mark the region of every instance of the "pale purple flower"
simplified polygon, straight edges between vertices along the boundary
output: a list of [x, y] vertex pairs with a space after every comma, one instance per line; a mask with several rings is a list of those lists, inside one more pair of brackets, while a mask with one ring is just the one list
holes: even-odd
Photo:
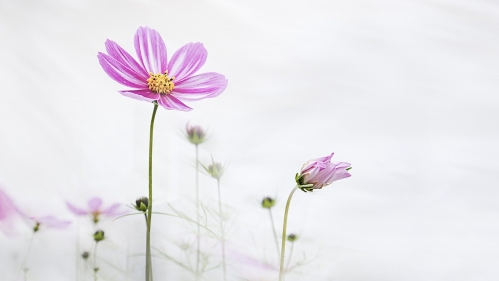
[[90, 215], [96, 224], [99, 220], [101, 215], [109, 217], [118, 216], [128, 212], [124, 210], [120, 210], [122, 204], [115, 203], [110, 206], [106, 208], [103, 208], [103, 204], [100, 198], [95, 197], [90, 199], [87, 204], [87, 208], [79, 208], [68, 202], [66, 202], [67, 207], [75, 214], [79, 216]]
[[14, 227], [15, 225], [15, 219], [21, 214], [16, 207], [13, 202], [10, 198], [4, 191], [0, 189], [0, 231], [9, 236], [15, 233]]
[[351, 169], [351, 164], [346, 162], [341, 162], [331, 163], [330, 161], [334, 154], [333, 152], [330, 156], [323, 157], [311, 160], [304, 164], [302, 168], [300, 173], [296, 177], [296, 181], [299, 187], [304, 191], [313, 191], [313, 189], [320, 189], [324, 186], [328, 185], [338, 180], [349, 177], [352, 175], [347, 171]]
[[51, 228], [64, 228], [68, 226], [68, 225], [72, 223], [70, 221], [62, 220], [58, 219], [53, 216], [44, 216], [40, 217], [30, 217], [29, 219], [35, 223], [35, 225], [33, 228], [34, 232], [38, 231], [40, 227]]
[[187, 111], [192, 109], [182, 102], [216, 97], [224, 91], [227, 85], [227, 79], [219, 73], [211, 72], [194, 75], [204, 64], [207, 58], [207, 52], [202, 43], [189, 43], [177, 50], [168, 62], [167, 51], [164, 41], [156, 30], [140, 26], [135, 35], [134, 44], [138, 61], [113, 41], [107, 40], [105, 44], [107, 54], [99, 52], [98, 57], [100, 63], [106, 73], [117, 82], [130, 88], [126, 90], [119, 91], [122, 95], [136, 99], [150, 102], [155, 101], [164, 108], [169, 109]]

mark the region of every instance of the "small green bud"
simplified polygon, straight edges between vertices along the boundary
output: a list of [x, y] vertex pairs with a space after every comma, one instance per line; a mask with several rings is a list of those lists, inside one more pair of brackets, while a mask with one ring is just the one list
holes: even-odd
[[287, 240], [290, 242], [293, 242], [297, 240], [298, 238], [298, 236], [294, 234], [290, 234], [287, 236]]
[[104, 231], [100, 230], [99, 230], [95, 232], [93, 236], [95, 241], [98, 242], [104, 240], [105, 236], [104, 238]]
[[34, 227], [33, 230], [33, 232], [37, 232], [39, 230], [40, 224], [41, 223], [37, 222]]
[[269, 209], [273, 207], [275, 205], [276, 201], [270, 197], [267, 197], [263, 199], [261, 204], [263, 208], [265, 208]]
[[148, 208], [149, 201], [147, 197], [141, 197], [137, 199], [136, 202], [135, 208], [139, 211], [146, 212]]
[[89, 257], [89, 252], [86, 251], [82, 253], [81, 257], [85, 260], [87, 260]]

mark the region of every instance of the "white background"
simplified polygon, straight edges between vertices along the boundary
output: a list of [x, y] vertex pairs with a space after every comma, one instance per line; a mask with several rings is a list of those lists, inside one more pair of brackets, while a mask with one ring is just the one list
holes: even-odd
[[[166, 42], [169, 57], [187, 42], [203, 42], [209, 53], [207, 62], [200, 72], [216, 71], [228, 77], [228, 88], [220, 97], [187, 104], [195, 109], [187, 113], [159, 109], [156, 120], [154, 162], [155, 203], [160, 210], [168, 201], [190, 209], [194, 187], [194, 147], [183, 139], [182, 131], [187, 121], [209, 128], [210, 140], [199, 148], [202, 162], [209, 163], [211, 154], [229, 167], [222, 181], [222, 197], [233, 209], [237, 226], [229, 237], [231, 249], [240, 255], [276, 266], [277, 259], [267, 213], [258, 206], [263, 196], [277, 196], [278, 202], [273, 213], [280, 228], [287, 195], [293, 186], [294, 175], [305, 161], [335, 152], [334, 161], [347, 161], [353, 164], [353, 176], [311, 194], [296, 193], [291, 206], [289, 230], [301, 234], [293, 255], [298, 261], [305, 251], [311, 263], [288, 276], [287, 280], [394, 280], [495, 280], [499, 274], [499, 204], [498, 173], [499, 3], [491, 0], [319, 1], [199, 1], [140, 1], [124, 0], [102, 1], [0, 1], [0, 184], [22, 210], [33, 215], [53, 214], [74, 221], [70, 228], [60, 231], [48, 229], [36, 235], [29, 257], [29, 280], [75, 280], [76, 247], [82, 250], [92, 246], [90, 234], [93, 230], [87, 218], [76, 220], [65, 208], [64, 200], [83, 206], [88, 198], [99, 195], [108, 205], [114, 201], [126, 204], [147, 193], [147, 147], [151, 104], [122, 97], [117, 91], [125, 88], [108, 77], [97, 62], [97, 51], [105, 52], [104, 41], [110, 38], [134, 55], [133, 36], [139, 25], [156, 29]], [[143, 278], [144, 223], [140, 217], [103, 221], [109, 239], [102, 244], [102, 280], [136, 280]], [[29, 239], [29, 228], [19, 225], [17, 237], [0, 236], [0, 280], [13, 280]], [[153, 221], [154, 244], [168, 250], [173, 244], [192, 240], [192, 234], [177, 220], [157, 216]], [[276, 280], [277, 272], [234, 261], [229, 266], [230, 280]], [[193, 280], [172, 263], [159, 259], [155, 260], [156, 280]], [[203, 203], [212, 204], [216, 198], [216, 181], [202, 175]], [[74, 246], [78, 232], [80, 245]], [[215, 273], [210, 280], [221, 280]]]

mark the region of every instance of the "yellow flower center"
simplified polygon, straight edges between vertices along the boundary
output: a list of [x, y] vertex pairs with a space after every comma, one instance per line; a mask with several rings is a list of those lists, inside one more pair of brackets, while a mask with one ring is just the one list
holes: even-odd
[[168, 75], [168, 70], [167, 70], [162, 74], [154, 74], [151, 72], [149, 72], [150, 76], [147, 80], [147, 84], [149, 89], [154, 92], [156, 93], [163, 94], [168, 94], [173, 90], [174, 86], [174, 85], [173, 81], [175, 77], [170, 78]]

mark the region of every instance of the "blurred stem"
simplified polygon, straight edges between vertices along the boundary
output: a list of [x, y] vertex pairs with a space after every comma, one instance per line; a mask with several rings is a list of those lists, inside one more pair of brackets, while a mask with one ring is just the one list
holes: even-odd
[[286, 235], [287, 225], [288, 213], [291, 200], [293, 195], [298, 188], [298, 186], [295, 186], [293, 190], [291, 192], [288, 198], [286, 205], [283, 224], [282, 239], [282, 246], [281, 253], [280, 266], [279, 277], [279, 281], [283, 281], [284, 279], [284, 263], [285, 257]]
[[224, 280], [225, 281], [227, 280], [226, 271], [225, 249], [225, 233], [223, 219], [222, 211], [221, 194], [220, 185], [220, 181], [218, 178], [217, 180], [218, 193], [219, 209], [220, 218], [221, 236], [222, 258], [222, 264], [223, 268]]
[[26, 266], [27, 260], [34, 238], [34, 236], [36, 232], [32, 232], [31, 236], [29, 240], [25, 255], [24, 256], [23, 261], [22, 261], [20, 270], [23, 272], [23, 275], [24, 281], [28, 280], [26, 274], [29, 268], [27, 267]]
[[94, 281], [97, 281], [97, 273], [98, 269], [96, 265], [97, 255], [97, 247], [98, 243], [96, 240], [94, 248], [94, 267], [93, 265], [94, 269]]
[[199, 202], [199, 159], [198, 148], [198, 144], [195, 145], [196, 157], [196, 207], [197, 221], [196, 219], [197, 225], [197, 245], [196, 266], [196, 280], [199, 280], [200, 274], [199, 270], [200, 258], [200, 223]]
[[286, 267], [286, 273], [289, 269], [289, 267], [291, 260], [291, 259], [293, 252], [294, 246], [294, 242], [291, 242], [291, 246], [289, 255], [288, 260]]
[[149, 196], [147, 221], [146, 244], [146, 281], [152, 281], [152, 268], [151, 251], [150, 238], [152, 218], [152, 207], [153, 203], [152, 192], [152, 162], [153, 140], [153, 134], [154, 124], [156, 113], [158, 106], [157, 102], [154, 102], [154, 107], [151, 119], [150, 127], [149, 150]]
[[[150, 275], [149, 277], [150, 281], [154, 280], [153, 279], [152, 268], [152, 266], [148, 269], [150, 269]], [[147, 213], [144, 213], [146, 225], [146, 229], [147, 227], [148, 218]], [[149, 264], [153, 265], [152, 264], [152, 260], [151, 255], [145, 257], [148, 258], [149, 262]]]
[[272, 228], [274, 236], [275, 243], [277, 251], [278, 257], [280, 256], [280, 250], [279, 248], [277, 235], [275, 226], [271, 209], [272, 208], [268, 208], [269, 212], [270, 220], [271, 220]]

